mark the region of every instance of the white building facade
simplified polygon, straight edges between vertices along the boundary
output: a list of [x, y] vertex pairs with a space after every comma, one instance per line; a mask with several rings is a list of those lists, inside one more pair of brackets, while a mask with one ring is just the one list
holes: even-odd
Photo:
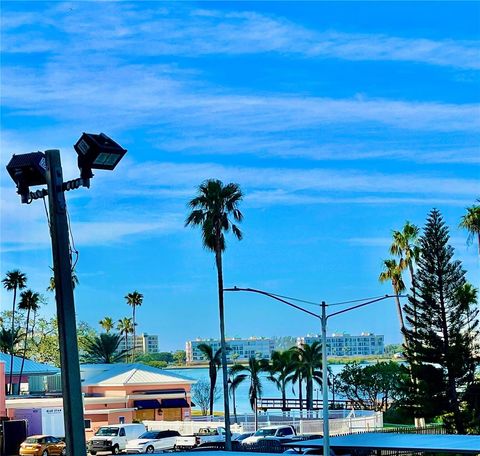
[[[144, 333], [139, 335], [137, 334], [135, 338], [135, 352], [145, 354], [158, 353], [158, 335], [151, 335]], [[133, 350], [133, 335], [129, 334], [126, 341], [124, 336], [123, 336], [119, 346], [119, 350], [126, 350], [124, 349]]]
[[[249, 338], [227, 338], [226, 343], [228, 348], [227, 353], [227, 362], [239, 362], [246, 361], [253, 356], [258, 359], [270, 359], [271, 352], [274, 350], [274, 340], [267, 338], [262, 338], [253, 337]], [[205, 360], [203, 353], [198, 349], [198, 345], [203, 344], [211, 345], [214, 353], [220, 348], [220, 341], [216, 339], [194, 339], [196, 340], [186, 342], [186, 360], [187, 364], [203, 363]]]
[[[327, 336], [327, 356], [357, 356], [380, 355], [384, 354], [384, 335], [376, 335], [372, 333], [365, 332], [358, 335], [351, 335], [347, 333], [334, 333], [330, 336]], [[300, 346], [304, 344], [311, 344], [314, 342], [321, 342], [321, 337], [318, 335], [309, 335], [297, 338], [297, 346]]]

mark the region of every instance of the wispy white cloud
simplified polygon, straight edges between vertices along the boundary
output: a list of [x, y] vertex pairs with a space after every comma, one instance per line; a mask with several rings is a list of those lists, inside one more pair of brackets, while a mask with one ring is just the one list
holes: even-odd
[[226, 12], [210, 9], [192, 9], [185, 5], [172, 7], [156, 4], [117, 2], [77, 2], [57, 5], [41, 13], [25, 13], [18, 15], [12, 12], [3, 13], [2, 19], [4, 30], [8, 32], [3, 41], [3, 52], [36, 52], [48, 50], [49, 43], [52, 51], [58, 52], [58, 47], [52, 39], [38, 37], [37, 49], [31, 47], [34, 42], [27, 33], [22, 40], [16, 40], [15, 32], [24, 32], [22, 27], [35, 25], [41, 30], [53, 27], [66, 35], [74, 52], [95, 50], [127, 52], [134, 55], [178, 55], [195, 56], [209, 54], [249, 54], [270, 53], [311, 58], [333, 58], [346, 60], [391, 61], [415, 62], [425, 64], [470, 69], [480, 69], [479, 47], [477, 42], [404, 37], [375, 34], [350, 33], [339, 30], [311, 30], [280, 16], [271, 16], [251, 11]]

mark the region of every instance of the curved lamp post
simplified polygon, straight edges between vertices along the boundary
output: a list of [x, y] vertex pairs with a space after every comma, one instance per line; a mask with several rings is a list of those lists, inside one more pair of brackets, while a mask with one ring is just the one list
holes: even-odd
[[240, 292], [238, 291], [257, 293], [279, 301], [287, 305], [310, 315], [321, 320], [322, 359], [322, 404], [323, 426], [323, 455], [330, 455], [329, 424], [328, 389], [328, 366], [326, 340], [327, 322], [329, 318], [353, 310], [390, 298], [397, 297], [403, 297], [403, 295], [387, 295], [340, 310], [327, 315], [326, 309], [328, 306], [323, 300], [321, 304], [321, 314], [319, 315], [304, 308], [288, 301], [274, 294], [261, 290], [250, 288], [240, 288], [236, 287], [223, 289], [224, 291], [231, 292]]

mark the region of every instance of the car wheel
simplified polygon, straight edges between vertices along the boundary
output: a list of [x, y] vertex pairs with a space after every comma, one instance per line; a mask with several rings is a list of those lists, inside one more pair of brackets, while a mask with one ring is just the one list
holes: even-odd
[[67, 452], [66, 454], [66, 448], [63, 448], [61, 451], [60, 455], [62, 456], [66, 456]]
[[150, 454], [154, 453], [154, 447], [150, 445], [150, 447], [149, 445], [146, 449], [146, 453]]
[[95, 451], [90, 451], [90, 454], [93, 456], [94, 456], [98, 453]]
[[113, 448], [112, 454], [118, 455], [120, 452], [119, 446], [117, 445], [116, 444]]
[[48, 456], [48, 451], [46, 450], [44, 450], [42, 454], [42, 456]]

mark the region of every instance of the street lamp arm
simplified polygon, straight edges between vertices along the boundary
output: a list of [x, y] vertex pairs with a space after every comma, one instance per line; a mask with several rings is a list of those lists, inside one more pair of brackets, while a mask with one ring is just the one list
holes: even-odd
[[326, 317], [327, 319], [334, 316], [353, 310], [359, 308], [364, 307], [364, 306], [390, 298], [397, 297], [405, 297], [405, 295], [388, 295], [388, 294], [384, 296], [364, 303], [353, 306], [347, 308], [330, 314]]
[[321, 316], [304, 308], [283, 299], [276, 296], [272, 294], [261, 290], [249, 288], [240, 288], [235, 286], [232, 288], [224, 288], [223, 292], [224, 291], [231, 292], [236, 291], [240, 291], [251, 292], [267, 296], [294, 308], [315, 317], [319, 319], [321, 318]]

